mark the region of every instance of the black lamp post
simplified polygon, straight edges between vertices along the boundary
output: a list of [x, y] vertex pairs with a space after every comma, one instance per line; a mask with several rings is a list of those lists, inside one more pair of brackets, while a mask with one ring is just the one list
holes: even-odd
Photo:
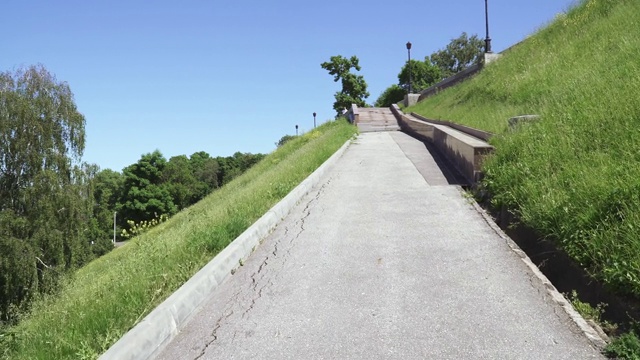
[[410, 42], [406, 42], [406, 47], [408, 51], [408, 58], [409, 76], [409, 94], [413, 93], [412, 92], [412, 73], [411, 64], [410, 59], [411, 61], [410, 52], [412, 44]]
[[485, 0], [485, 18], [486, 28], [485, 49], [485, 53], [492, 53], [491, 46], [491, 39], [489, 35], [489, 28], [488, 7], [488, 0]]
[[296, 132], [296, 136], [298, 136], [298, 125], [295, 125]]
[[314, 124], [314, 128], [316, 128], [316, 112], [313, 112]]

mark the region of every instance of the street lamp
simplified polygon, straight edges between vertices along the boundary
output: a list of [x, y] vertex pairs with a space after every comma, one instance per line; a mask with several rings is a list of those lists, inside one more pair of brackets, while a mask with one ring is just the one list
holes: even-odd
[[410, 59], [411, 61], [410, 52], [412, 44], [410, 42], [406, 42], [406, 47], [408, 51], [408, 58], [409, 76], [409, 94], [413, 93], [412, 92], [412, 73], [411, 64]]
[[296, 136], [298, 136], [298, 125], [295, 125], [296, 132]]
[[313, 112], [314, 124], [314, 128], [316, 128], [316, 114], [317, 116], [316, 112]]
[[492, 53], [491, 46], [491, 39], [489, 35], [489, 28], [488, 7], [488, 0], [485, 0], [485, 18], [486, 28], [485, 49], [485, 53]]

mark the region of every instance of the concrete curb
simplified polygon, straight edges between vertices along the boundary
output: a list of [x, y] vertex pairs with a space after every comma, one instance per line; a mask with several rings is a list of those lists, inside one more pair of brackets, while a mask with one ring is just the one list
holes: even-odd
[[343, 154], [351, 143], [351, 138], [317, 169], [264, 215], [224, 249], [190, 279], [164, 301], [103, 354], [98, 358], [102, 360], [147, 359], [151, 357], [178, 334], [179, 330], [189, 319], [195, 311], [222, 282], [240, 266], [242, 261], [246, 259], [260, 243], [307, 193], [312, 190]]
[[470, 200], [476, 211], [481, 215], [489, 226], [508, 244], [512, 251], [516, 253], [532, 272], [535, 277], [539, 279], [547, 291], [552, 300], [561, 307], [578, 327], [595, 348], [602, 350], [607, 346], [607, 340], [601, 336], [599, 332], [576, 311], [571, 304], [555, 287], [531, 260], [525, 252], [508, 236], [502, 230], [476, 201]]

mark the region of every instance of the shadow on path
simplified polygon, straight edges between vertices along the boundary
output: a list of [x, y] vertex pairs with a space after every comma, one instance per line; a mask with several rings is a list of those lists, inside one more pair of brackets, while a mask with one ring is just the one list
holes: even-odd
[[407, 157], [413, 164], [429, 185], [433, 186], [452, 185], [459, 185], [465, 187], [469, 185], [465, 178], [455, 169], [437, 149], [433, 144], [419, 140], [403, 132], [390, 132], [389, 134]]

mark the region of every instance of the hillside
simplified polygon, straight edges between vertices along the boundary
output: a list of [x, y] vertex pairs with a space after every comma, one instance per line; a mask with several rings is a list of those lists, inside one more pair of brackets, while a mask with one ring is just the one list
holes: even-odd
[[[591, 274], [618, 292], [640, 299], [640, 64], [640, 2], [635, 0], [585, 0], [514, 48], [471, 80], [444, 91], [408, 109], [430, 118], [450, 120], [497, 133], [492, 141], [497, 153], [485, 163], [486, 176], [484, 184], [493, 197], [493, 205], [513, 209], [523, 223], [537, 230], [546, 238], [554, 241]], [[538, 113], [542, 121], [522, 126], [512, 132], [507, 129], [507, 121], [511, 116]]]
[[35, 302], [30, 315], [25, 316], [16, 327], [0, 330], [0, 359], [82, 359], [96, 358], [210, 260], [222, 249], [265, 213], [327, 159], [355, 133], [356, 129], [345, 121], [340, 120], [327, 123], [284, 144], [246, 172], [194, 205], [183, 210], [167, 221], [80, 269], [71, 277], [66, 280], [58, 293]]

